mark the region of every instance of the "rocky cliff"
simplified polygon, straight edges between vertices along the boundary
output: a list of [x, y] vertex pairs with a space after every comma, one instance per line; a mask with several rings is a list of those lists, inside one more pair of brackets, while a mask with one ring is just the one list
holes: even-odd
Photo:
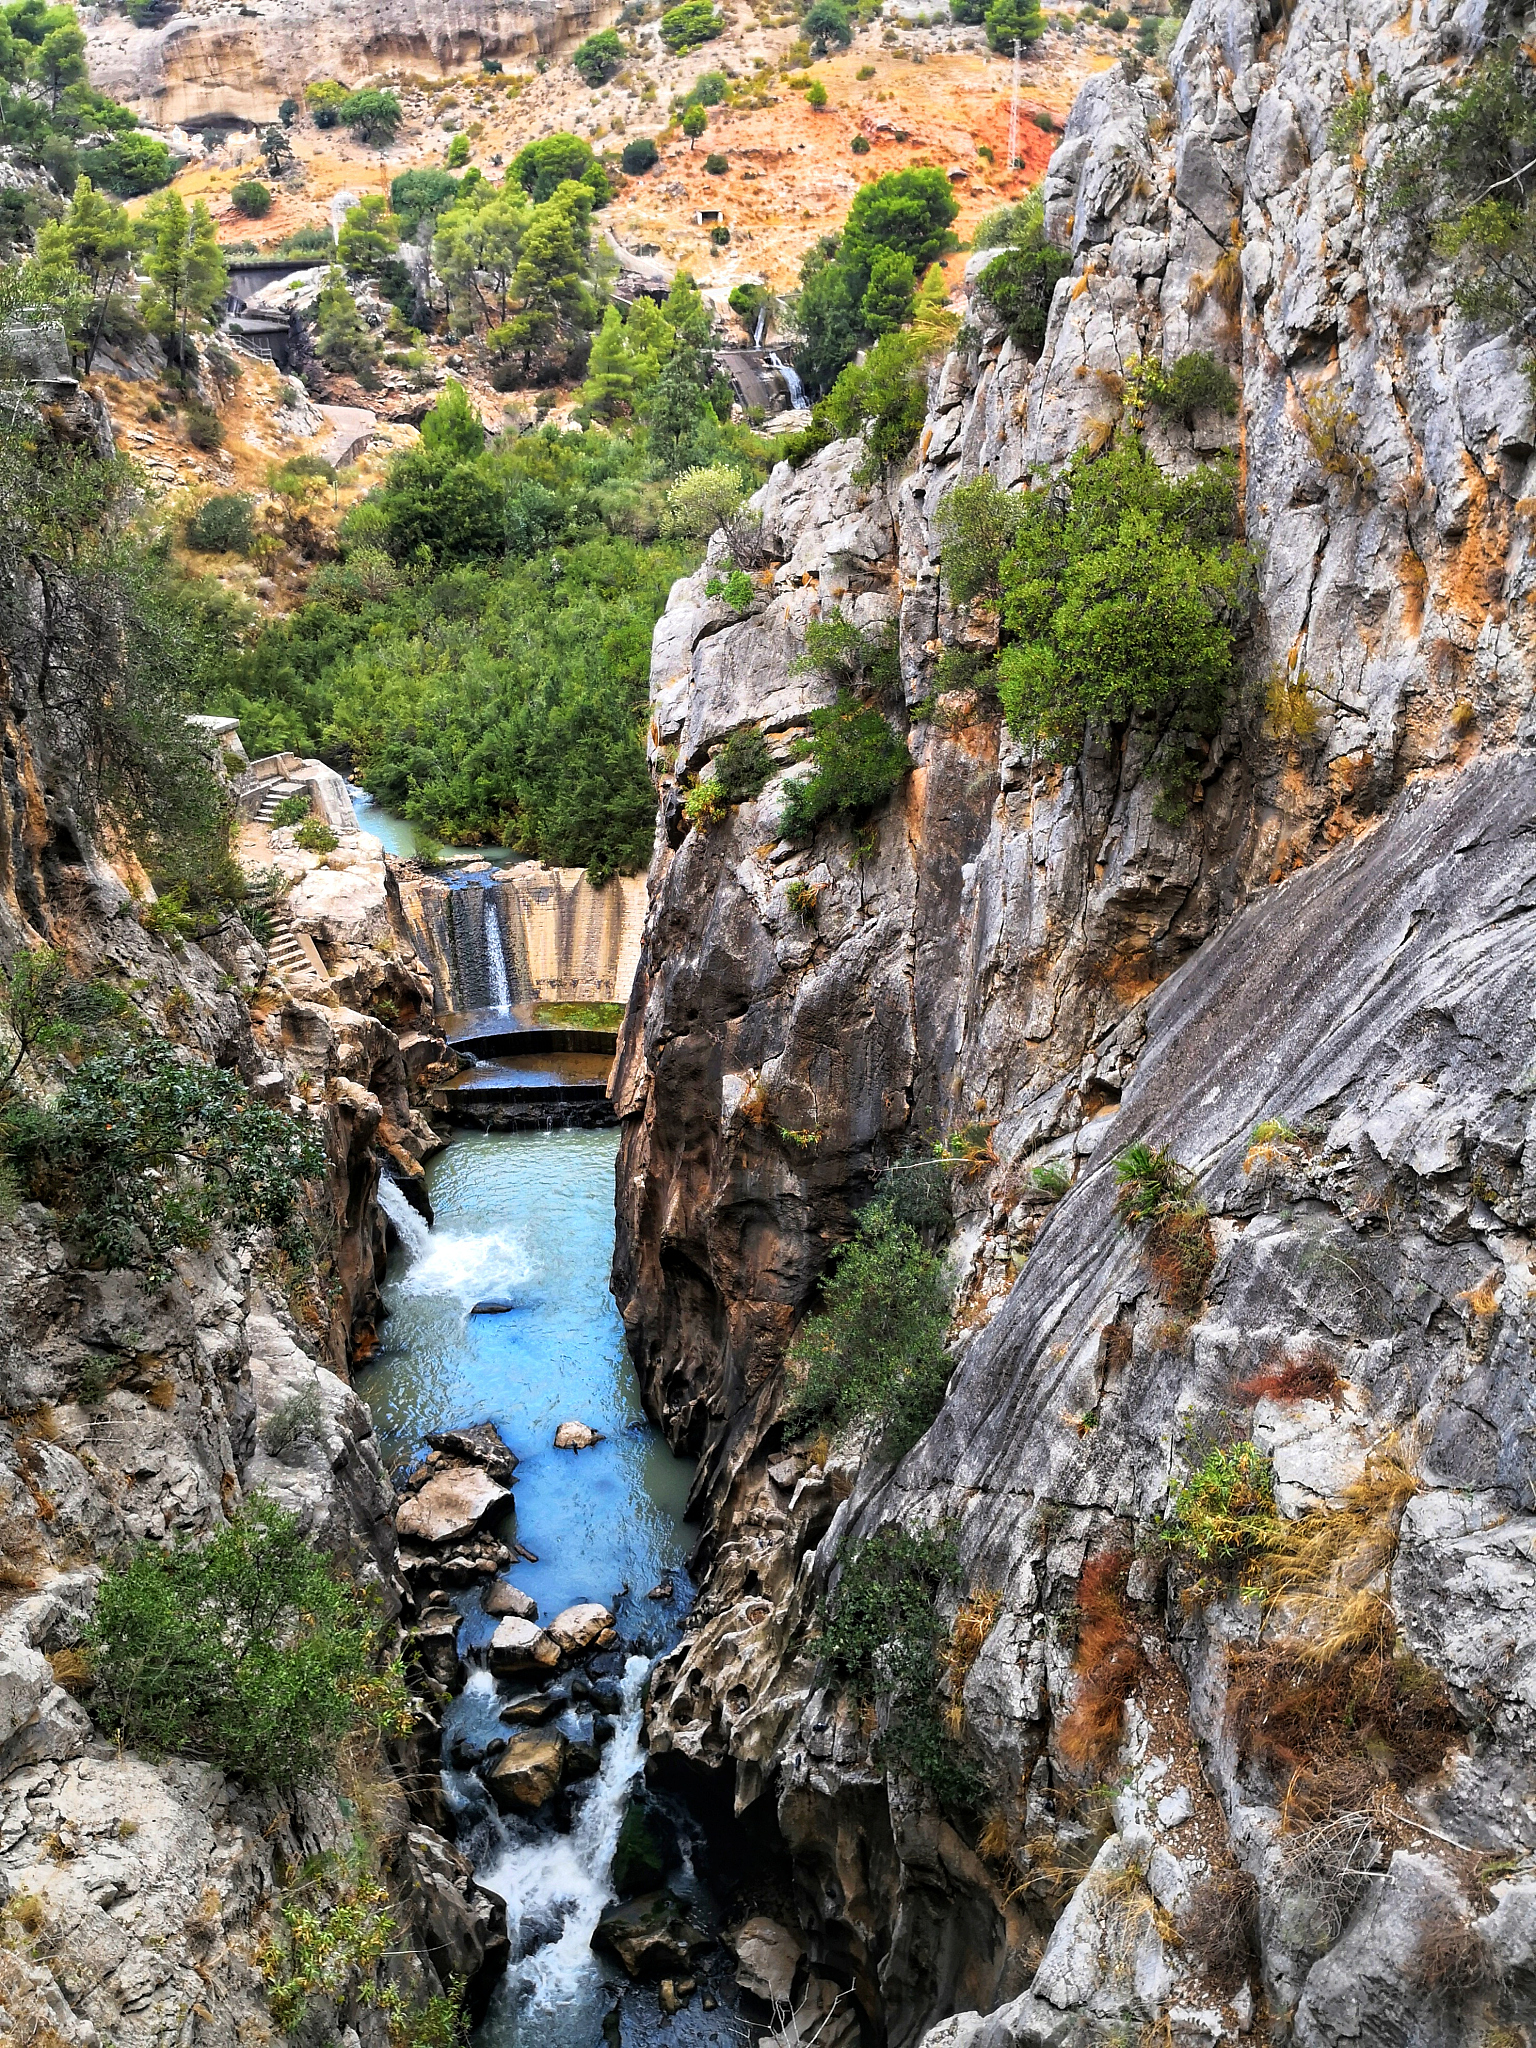
[[386, 71], [443, 76], [489, 57], [513, 60], [555, 55], [610, 19], [615, 9], [586, 0], [556, 6], [547, 0], [502, 5], [502, 0], [464, 0], [447, 10], [397, 0], [365, 10], [340, 9], [323, 0], [263, 9], [234, 6], [227, 0], [191, 0], [159, 23], [139, 28], [124, 15], [99, 8], [81, 9], [92, 82], [159, 127], [227, 121], [270, 124], [285, 97], [300, 98], [306, 82], [331, 77], [353, 86]]
[[[385, 1227], [374, 1197], [382, 1169], [409, 1186], [435, 1138], [409, 1100], [407, 1063], [442, 1042], [405, 1024], [430, 1006], [430, 992], [391, 935], [382, 855], [354, 833], [328, 858], [278, 850], [294, 878], [290, 914], [334, 972], [286, 986], [247, 927], [233, 917], [201, 943], [145, 924], [145, 878], [129, 857], [92, 837], [74, 784], [78, 766], [37, 697], [13, 674], [0, 701], [0, 944], [8, 976], [23, 949], [55, 948], [75, 976], [122, 992], [143, 1035], [176, 1044], [183, 1058], [238, 1071], [253, 1095], [311, 1118], [326, 1155], [311, 1219], [315, 1259], [289, 1258], [264, 1238], [176, 1253], [160, 1278], [85, 1260], [49, 1210], [8, 1193], [0, 1234], [0, 2002], [7, 2039], [142, 2048], [171, 2041], [231, 2042], [273, 2029], [263, 1953], [301, 1879], [351, 1870], [360, 1828], [400, 1932], [382, 1969], [404, 2012], [506, 1953], [499, 1906], [473, 1884], [469, 1866], [435, 1829], [432, 1729], [346, 1760], [341, 1779], [278, 1796], [246, 1789], [210, 1765], [135, 1754], [106, 1740], [90, 1715], [89, 1667], [78, 1646], [107, 1562], [126, 1545], [204, 1538], [258, 1492], [296, 1516], [306, 1537], [377, 1594], [387, 1623], [410, 1611], [398, 1564], [392, 1490], [348, 1369], [377, 1316]], [[356, 2040], [354, 1978], [306, 2009], [317, 2038]], [[360, 2014], [361, 2036], [382, 2048], [389, 2030], [378, 2003]]]
[[[1350, 157], [1329, 117], [1362, 81], [1409, 103], [1456, 77], [1479, 45], [1480, 12], [1196, 3], [1163, 74], [1107, 70], [1082, 92], [1046, 178], [1047, 226], [1075, 255], [1031, 364], [981, 304], [933, 383], [916, 465], [887, 492], [855, 484], [856, 448], [776, 470], [758, 502], [775, 563], [744, 618], [685, 580], [655, 635], [652, 744], [663, 803], [647, 935], [620, 1057], [617, 1290], [649, 1404], [700, 1464], [709, 1572], [689, 1637], [656, 1673], [649, 1720], [655, 1758], [732, 1778], [738, 1806], [771, 1810], [793, 1857], [802, 1930], [877, 2037], [1016, 2044], [1266, 2037], [1313, 2043], [1522, 2041], [1536, 1997], [1536, 1758], [1530, 1730], [1534, 1610], [1527, 1136], [1533, 1064], [1528, 464], [1536, 430], [1515, 352], [1459, 316], [1440, 268], [1412, 269], [1368, 193], [1385, 123]], [[1232, 445], [1259, 588], [1241, 674], [1185, 824], [1163, 824], [1135, 745], [1095, 745], [1064, 771], [1033, 763], [982, 694], [935, 695], [936, 657], [989, 631], [945, 602], [935, 510], [950, 485], [986, 470], [1011, 490], [1120, 429], [1133, 365], [1199, 349], [1225, 361], [1242, 388], [1237, 419], [1145, 420], [1146, 445], [1174, 473]], [[783, 1454], [783, 1354], [856, 1210], [889, 1165], [966, 1125], [987, 1133], [953, 1177], [956, 1365], [939, 1419], [894, 1470], [856, 1437]], [[735, 729], [759, 723], [782, 764], [831, 688], [796, 666], [809, 619], [896, 620], [914, 770], [872, 831], [781, 842], [782, 777], [709, 831], [687, 829], [681, 789]], [[828, 1685], [815, 1640], [817, 1600], [859, 1539], [890, 1523], [954, 1535], [961, 1573], [944, 1597], [949, 1718], [984, 1791], [965, 1812], [880, 1769], [880, 1723]], [[1246, 1445], [1269, 1475], [1286, 1585], [1198, 1568], [1166, 1519], [1190, 1474]], [[1114, 1214], [1114, 1158], [1136, 1140], [1176, 1152], [1208, 1214], [1196, 1301]], [[1098, 1754], [1081, 1737], [1111, 1652], [1124, 1670]], [[1032, 1171], [1045, 1164], [1072, 1182], [1049, 1206]], [[1307, 716], [1273, 716], [1300, 683]]]

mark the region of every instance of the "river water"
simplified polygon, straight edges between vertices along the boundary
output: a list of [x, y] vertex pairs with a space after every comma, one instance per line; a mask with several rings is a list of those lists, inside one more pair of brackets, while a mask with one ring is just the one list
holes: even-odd
[[[514, 1564], [510, 1577], [538, 1601], [541, 1619], [582, 1598], [612, 1604], [629, 1653], [621, 1673], [625, 1705], [597, 1776], [574, 1789], [567, 1833], [549, 1823], [496, 1818], [476, 1777], [446, 1769], [443, 1784], [482, 1882], [506, 1899], [515, 1960], [477, 2037], [476, 2048], [599, 2048], [603, 2018], [616, 2000], [615, 1974], [590, 1949], [630, 1783], [640, 1768], [641, 1690], [649, 1656], [673, 1640], [691, 1591], [683, 1566], [691, 1542], [681, 1520], [691, 1474], [644, 1417], [609, 1289], [616, 1131], [560, 1131], [457, 1136], [427, 1167], [436, 1222], [430, 1233], [392, 1188], [383, 1197], [406, 1242], [389, 1263], [385, 1343], [358, 1378], [388, 1462], [413, 1459], [429, 1430], [492, 1419], [517, 1457], [515, 1535], [539, 1562]], [[445, 1751], [501, 1728], [494, 1680], [474, 1656], [493, 1626], [471, 1592], [460, 1599], [471, 1678], [445, 1719]], [[571, 1417], [602, 1431], [605, 1441], [580, 1455], [552, 1449], [556, 1426]], [[470, 1315], [476, 1301], [511, 1300], [506, 1313]], [[667, 1578], [675, 1589], [669, 1601], [644, 1597]], [[559, 1724], [582, 1734], [575, 1709]]]

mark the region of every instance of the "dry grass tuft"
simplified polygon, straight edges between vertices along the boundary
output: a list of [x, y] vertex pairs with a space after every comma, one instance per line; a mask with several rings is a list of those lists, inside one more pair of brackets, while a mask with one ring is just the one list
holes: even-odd
[[1465, 1302], [1472, 1315], [1480, 1320], [1490, 1320], [1499, 1313], [1501, 1302], [1499, 1287], [1500, 1274], [1494, 1271], [1485, 1276], [1475, 1287], [1460, 1294], [1457, 1298]]
[[1271, 669], [1265, 685], [1265, 714], [1273, 735], [1278, 739], [1303, 745], [1316, 738], [1321, 722], [1321, 710], [1311, 692], [1310, 677], [1305, 667], [1295, 663], [1294, 656], [1292, 663], [1283, 668], [1277, 665]]
[[1076, 1681], [1076, 1698], [1058, 1732], [1058, 1747], [1066, 1763], [1078, 1769], [1103, 1767], [1117, 1749], [1124, 1729], [1125, 1703], [1138, 1686], [1144, 1667], [1138, 1631], [1125, 1594], [1131, 1555], [1119, 1550], [1091, 1560], [1085, 1565], [1076, 1597], [1081, 1621], [1073, 1668]]
[[146, 1391], [146, 1398], [151, 1405], [162, 1412], [174, 1408], [177, 1397], [177, 1384], [172, 1377], [164, 1377], [154, 1382]]
[[1493, 1966], [1485, 1940], [1449, 1900], [1441, 1899], [1420, 1920], [1416, 1941], [1405, 1972], [1409, 1981], [1425, 1991], [1455, 1998], [1476, 1990], [1488, 1980]]
[[1216, 1871], [1194, 1891], [1182, 1924], [1183, 1943], [1219, 1992], [1229, 1995], [1245, 1981], [1251, 1965], [1258, 1898], [1258, 1883], [1245, 1871], [1234, 1867]]
[[48, 1659], [54, 1680], [63, 1690], [77, 1697], [89, 1690], [95, 1682], [93, 1669], [89, 1657], [83, 1652], [74, 1648], [64, 1648], [51, 1654]]
[[995, 1589], [977, 1588], [961, 1603], [947, 1643], [940, 1655], [950, 1692], [950, 1699], [945, 1709], [944, 1719], [950, 1735], [959, 1737], [963, 1718], [962, 1689], [1002, 1608], [1003, 1594]]
[[1208, 1215], [1203, 1205], [1173, 1210], [1155, 1220], [1147, 1241], [1149, 1267], [1170, 1308], [1190, 1316], [1196, 1313], [1203, 1303], [1205, 1288], [1216, 1261], [1216, 1250]]
[[1295, 1356], [1288, 1356], [1280, 1349], [1263, 1362], [1255, 1373], [1235, 1386], [1234, 1393], [1245, 1404], [1264, 1398], [1285, 1402], [1308, 1399], [1333, 1402], [1343, 1388], [1335, 1361], [1323, 1346], [1311, 1343]]

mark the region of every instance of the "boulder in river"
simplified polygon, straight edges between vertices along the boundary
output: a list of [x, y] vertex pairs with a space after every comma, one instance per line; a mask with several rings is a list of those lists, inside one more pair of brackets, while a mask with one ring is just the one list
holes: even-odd
[[567, 1656], [595, 1646], [604, 1633], [612, 1629], [614, 1617], [609, 1610], [594, 1602], [580, 1602], [562, 1610], [547, 1626], [548, 1633]]
[[512, 1497], [509, 1488], [477, 1464], [450, 1462], [431, 1474], [420, 1488], [401, 1502], [395, 1519], [400, 1536], [429, 1546], [449, 1543], [470, 1536], [489, 1513], [509, 1506]]
[[502, 1439], [494, 1424], [488, 1421], [461, 1429], [451, 1429], [428, 1434], [426, 1441], [431, 1449], [453, 1458], [481, 1466], [494, 1478], [510, 1482], [517, 1461], [516, 1456]]
[[435, 1609], [427, 1612], [416, 1626], [407, 1631], [405, 1639], [406, 1662], [445, 1690], [456, 1691], [463, 1685], [468, 1673], [456, 1647], [460, 1616], [451, 1609]]
[[506, 1580], [499, 1580], [484, 1593], [483, 1604], [485, 1613], [496, 1618], [511, 1616], [530, 1622], [536, 1621], [538, 1617], [537, 1603], [532, 1596]]
[[621, 1899], [631, 1898], [659, 1889], [668, 1871], [678, 1863], [680, 1853], [676, 1831], [668, 1817], [641, 1791], [632, 1795], [622, 1821], [611, 1866], [611, 1880]]
[[520, 1729], [513, 1733], [486, 1781], [499, 1810], [532, 1812], [542, 1806], [558, 1789], [565, 1769], [569, 1744], [560, 1730]]
[[800, 1937], [767, 1916], [753, 1915], [729, 1937], [737, 1956], [736, 1982], [741, 1989], [771, 2005], [791, 2004], [796, 1973], [805, 1951]]
[[592, 1937], [592, 1947], [612, 1953], [631, 1978], [655, 1981], [686, 1974], [691, 1963], [710, 1949], [710, 1938], [688, 1920], [680, 1900], [667, 1891], [656, 1891], [605, 1908]]
[[507, 1724], [542, 1724], [551, 1719], [569, 1703], [557, 1690], [535, 1690], [517, 1694], [503, 1705], [500, 1711], [500, 1719]]
[[506, 1298], [488, 1298], [475, 1302], [469, 1310], [470, 1316], [499, 1315], [509, 1313], [515, 1309], [515, 1302]]
[[606, 1439], [600, 1433], [578, 1420], [565, 1420], [557, 1428], [554, 1439], [554, 1447], [558, 1449], [570, 1448], [573, 1452], [589, 1448]]
[[561, 1653], [559, 1646], [546, 1631], [534, 1623], [515, 1616], [509, 1616], [499, 1622], [489, 1644], [489, 1664], [494, 1673], [533, 1673], [553, 1670], [559, 1665]]

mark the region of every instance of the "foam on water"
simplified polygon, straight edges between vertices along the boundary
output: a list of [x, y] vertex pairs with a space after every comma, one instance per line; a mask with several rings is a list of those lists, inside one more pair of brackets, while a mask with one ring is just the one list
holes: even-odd
[[416, 1260], [427, 1250], [430, 1240], [429, 1226], [413, 1207], [397, 1184], [386, 1175], [380, 1175], [378, 1203], [394, 1226], [407, 1259]]

